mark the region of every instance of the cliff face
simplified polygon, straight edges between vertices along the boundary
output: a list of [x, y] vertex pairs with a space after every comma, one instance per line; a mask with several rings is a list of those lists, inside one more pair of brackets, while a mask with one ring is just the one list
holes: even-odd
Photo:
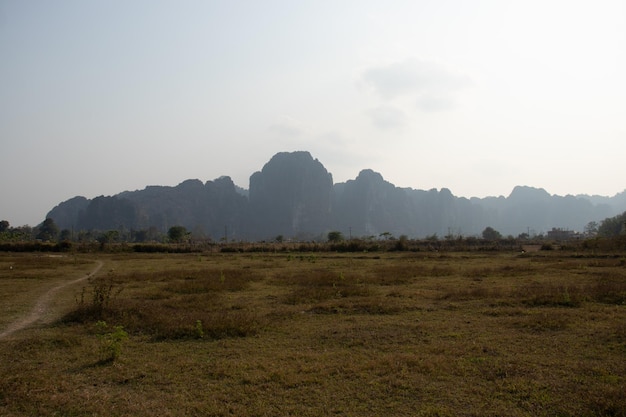
[[253, 174], [250, 179], [249, 204], [250, 215], [249, 224], [251, 235], [256, 238], [267, 238], [279, 235], [304, 238], [316, 237], [328, 227], [332, 208], [331, 203], [333, 182], [331, 175], [318, 160], [314, 160], [308, 152], [278, 153], [260, 171]]
[[485, 207], [489, 207], [490, 215], [484, 221], [489, 221], [492, 226], [506, 235], [510, 234], [517, 235], [528, 231], [538, 233], [549, 230], [554, 227], [582, 231], [585, 225], [591, 221], [600, 221], [615, 214], [608, 204], [593, 204], [589, 199], [582, 197], [550, 195], [545, 189], [522, 186], [516, 186], [507, 198], [477, 200]]
[[173, 225], [181, 225], [198, 235], [202, 235], [216, 239], [222, 237], [226, 233], [235, 239], [241, 234], [243, 221], [247, 206], [247, 199], [238, 192], [230, 177], [221, 177], [212, 181], [208, 181], [204, 184], [198, 180], [188, 180], [174, 187], [152, 186], [140, 191], [123, 193], [119, 196], [133, 202], [138, 208], [140, 216], [139, 228], [155, 227], [160, 230], [165, 231]]
[[102, 196], [89, 200], [82, 197], [77, 197], [60, 204], [48, 213], [47, 217], [53, 218], [60, 228], [79, 230], [114, 230], [125, 229], [139, 230], [153, 228], [166, 232], [170, 226], [181, 225], [200, 236], [218, 238], [224, 235], [225, 229], [229, 229], [229, 234], [235, 238], [241, 233], [241, 227], [247, 207], [247, 198], [238, 193], [232, 180], [226, 176], [204, 184], [198, 180], [188, 180], [174, 187], [160, 186], [149, 186], [143, 190], [121, 193], [114, 196]]
[[149, 186], [143, 190], [121, 193], [114, 196], [102, 196], [89, 200], [83, 197], [76, 197], [59, 204], [48, 213], [61, 229], [85, 230], [156, 229], [164, 232], [174, 225], [184, 226], [195, 235], [218, 240], [227, 235], [228, 239], [267, 240], [281, 235], [286, 238], [305, 239], [324, 238], [328, 231], [337, 230], [353, 237], [378, 236], [384, 233], [414, 237], [457, 235], [479, 235], [489, 225], [504, 235], [516, 235], [527, 232], [543, 233], [554, 227], [581, 231], [589, 221], [599, 221], [626, 211], [626, 192], [613, 197], [554, 196], [542, 189], [520, 186], [515, 188], [508, 197], [468, 198], [455, 197], [449, 189], [423, 191], [398, 187], [384, 180], [381, 174], [366, 169], [360, 172], [356, 179], [333, 185], [332, 177], [322, 164], [307, 152], [277, 153], [262, 169], [251, 176], [249, 191], [238, 189], [229, 177], [221, 177], [212, 181], [187, 180], [176, 186]]
[[55, 223], [59, 226], [65, 229], [71, 230], [75, 229], [78, 230], [79, 226], [78, 221], [80, 213], [84, 211], [90, 203], [90, 201], [84, 197], [78, 196], [63, 202], [56, 206], [45, 217], [54, 219]]
[[383, 179], [382, 175], [371, 170], [362, 170], [355, 180], [348, 181], [344, 184], [335, 185], [334, 214], [334, 220], [335, 228], [339, 230], [349, 230], [353, 236], [377, 236], [383, 233], [390, 233], [397, 236], [401, 234], [409, 234], [414, 227], [413, 208], [406, 192]]

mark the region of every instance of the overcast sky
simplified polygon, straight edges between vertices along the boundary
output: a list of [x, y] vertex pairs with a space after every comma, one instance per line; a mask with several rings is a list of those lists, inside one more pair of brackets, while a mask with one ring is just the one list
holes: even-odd
[[15, 226], [40, 223], [55, 205], [78, 194], [90, 198], [157, 185], [175, 185], [187, 179], [212, 180], [226, 174], [238, 185], [248, 189], [250, 176], [279, 151], [307, 150], [325, 166], [337, 183], [355, 178], [361, 169], [372, 168], [394, 185], [418, 189], [449, 188], [455, 196], [507, 196], [517, 184], [539, 187], [558, 195], [586, 193], [611, 196], [626, 189], [626, 1], [526, 0], [348, 1], [334, 0], [166, 1], [0, 0], [0, 218]]

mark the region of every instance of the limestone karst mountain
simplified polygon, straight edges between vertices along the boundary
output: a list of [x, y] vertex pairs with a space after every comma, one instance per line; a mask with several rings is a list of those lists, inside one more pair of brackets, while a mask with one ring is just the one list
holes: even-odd
[[368, 169], [362, 170], [356, 178], [343, 183], [333, 184], [332, 176], [321, 163], [308, 152], [278, 153], [250, 178], [249, 191], [238, 188], [228, 176], [203, 183], [199, 180], [186, 180], [176, 186], [149, 186], [142, 190], [122, 192], [113, 196], [102, 196], [91, 199], [75, 197], [59, 204], [48, 213], [61, 229], [82, 230], [156, 230], [162, 232], [175, 225], [182, 225], [195, 235], [212, 239], [267, 240], [280, 236], [302, 240], [321, 239], [331, 230], [341, 231], [345, 236], [359, 237], [386, 234], [414, 237], [457, 235], [469, 236], [478, 235], [489, 225], [504, 235], [516, 236], [522, 233], [543, 233], [554, 227], [581, 231], [588, 222], [602, 220], [626, 210], [626, 191], [613, 197], [565, 196], [552, 195], [543, 189], [524, 186], [515, 187], [508, 197], [467, 198], [454, 196], [449, 189], [418, 190], [398, 187], [384, 180], [381, 174]]
[[255, 172], [250, 178], [249, 207], [249, 235], [258, 238], [281, 235], [292, 237], [309, 238], [317, 236], [329, 227], [332, 209], [332, 201], [333, 183], [331, 175], [318, 160], [313, 160], [308, 152], [278, 153], [266, 164], [260, 172]]

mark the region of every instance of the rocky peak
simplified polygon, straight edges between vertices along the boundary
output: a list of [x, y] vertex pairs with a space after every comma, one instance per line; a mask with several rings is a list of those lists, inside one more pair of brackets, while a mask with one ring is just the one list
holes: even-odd
[[317, 234], [326, 227], [331, 208], [332, 182], [332, 176], [318, 160], [314, 160], [309, 152], [296, 152], [288, 153], [284, 152], [275, 155], [260, 171], [253, 174], [250, 179], [250, 188], [249, 192], [251, 209], [257, 214], [256, 228], [262, 237], [269, 238], [273, 235], [281, 234], [291, 236]]

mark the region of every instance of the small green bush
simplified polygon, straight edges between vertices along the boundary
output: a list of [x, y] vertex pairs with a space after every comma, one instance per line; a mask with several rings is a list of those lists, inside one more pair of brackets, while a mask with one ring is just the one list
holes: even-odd
[[96, 326], [100, 343], [100, 347], [99, 351], [100, 355], [100, 362], [105, 363], [114, 361], [120, 357], [122, 344], [128, 337], [128, 333], [124, 330], [123, 326], [114, 326], [111, 332], [105, 321], [97, 321]]

